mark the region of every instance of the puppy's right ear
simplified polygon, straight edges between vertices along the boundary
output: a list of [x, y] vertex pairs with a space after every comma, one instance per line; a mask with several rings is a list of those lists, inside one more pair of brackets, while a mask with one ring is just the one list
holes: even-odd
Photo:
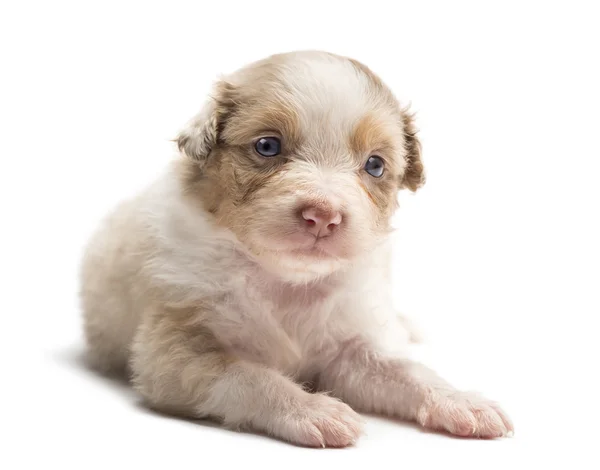
[[422, 187], [425, 182], [425, 174], [421, 156], [421, 144], [417, 136], [417, 131], [414, 122], [413, 115], [409, 114], [406, 108], [403, 113], [403, 121], [404, 129], [407, 166], [401, 182], [401, 188], [407, 188], [413, 192]]
[[181, 131], [176, 140], [180, 152], [196, 163], [201, 167], [203, 167], [212, 150], [216, 145], [225, 120], [227, 116], [231, 111], [233, 103], [231, 95], [232, 89], [231, 85], [221, 81], [214, 86], [213, 92], [204, 105], [199, 113], [190, 120], [185, 128]]

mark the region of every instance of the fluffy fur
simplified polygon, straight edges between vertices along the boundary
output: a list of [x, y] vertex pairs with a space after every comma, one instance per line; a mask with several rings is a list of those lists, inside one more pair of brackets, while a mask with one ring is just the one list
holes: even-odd
[[[362, 421], [356, 411], [381, 413], [419, 422], [423, 426], [460, 435], [493, 438], [513, 432], [507, 416], [491, 401], [456, 390], [425, 367], [409, 359], [405, 350], [412, 333], [392, 308], [389, 293], [389, 220], [396, 208], [397, 192], [404, 187], [414, 191], [424, 182], [421, 154], [412, 119], [377, 76], [355, 60], [320, 52], [299, 52], [273, 56], [237, 71], [217, 83], [208, 102], [176, 139], [181, 155], [155, 183], [133, 200], [122, 203], [93, 237], [86, 252], [82, 272], [82, 298], [89, 357], [102, 370], [129, 374], [135, 387], [150, 407], [190, 417], [220, 419], [226, 426], [251, 428], [301, 445], [338, 447], [352, 444], [361, 434]], [[253, 144], [264, 136], [276, 136], [283, 142], [281, 155], [269, 158], [258, 155]], [[307, 229], [306, 210], [337, 220], [325, 237]], [[386, 161], [383, 177], [375, 178], [363, 170], [367, 159], [376, 153]]]

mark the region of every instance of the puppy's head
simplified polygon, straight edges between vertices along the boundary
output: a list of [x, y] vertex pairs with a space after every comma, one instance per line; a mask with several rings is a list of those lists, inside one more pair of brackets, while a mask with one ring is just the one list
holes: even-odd
[[187, 194], [198, 199], [222, 226], [229, 228], [246, 247], [263, 263], [288, 279], [304, 281], [332, 273], [378, 243], [389, 231], [390, 218], [396, 207], [398, 190], [404, 187], [414, 191], [424, 182], [420, 148], [410, 116], [403, 111], [389, 89], [365, 66], [353, 60], [322, 52], [299, 52], [274, 56], [246, 67], [218, 82], [209, 101], [178, 138], [178, 146], [185, 157], [183, 179]]

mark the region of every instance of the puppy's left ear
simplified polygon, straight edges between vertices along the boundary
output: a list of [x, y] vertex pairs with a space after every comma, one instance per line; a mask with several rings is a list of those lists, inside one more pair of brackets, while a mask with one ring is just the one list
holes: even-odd
[[201, 168], [204, 166], [211, 152], [218, 142], [220, 133], [224, 124], [226, 117], [230, 114], [233, 103], [231, 98], [232, 86], [225, 82], [221, 81], [213, 87], [213, 92], [204, 105], [199, 113], [190, 120], [185, 128], [181, 131], [176, 140], [180, 152], [193, 161]]
[[401, 179], [400, 184], [401, 188], [406, 188], [414, 192], [425, 183], [425, 174], [421, 156], [421, 144], [417, 136], [417, 130], [414, 123], [414, 116], [405, 111], [402, 116], [405, 139], [405, 145], [407, 165], [404, 173]]

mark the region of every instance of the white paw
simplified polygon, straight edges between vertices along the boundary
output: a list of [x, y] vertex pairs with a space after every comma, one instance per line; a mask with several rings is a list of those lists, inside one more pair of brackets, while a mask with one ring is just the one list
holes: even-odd
[[297, 444], [312, 447], [345, 447], [353, 444], [363, 432], [363, 419], [347, 405], [338, 400], [322, 394], [315, 394], [308, 396], [301, 406], [294, 409], [290, 409], [286, 415], [278, 417], [273, 434]]
[[512, 435], [514, 428], [512, 423], [506, 414], [497, 404], [474, 393], [464, 392], [443, 392], [433, 391], [426, 403], [419, 408], [417, 419], [420, 424], [427, 428], [446, 431], [452, 434], [464, 437], [494, 438]]

